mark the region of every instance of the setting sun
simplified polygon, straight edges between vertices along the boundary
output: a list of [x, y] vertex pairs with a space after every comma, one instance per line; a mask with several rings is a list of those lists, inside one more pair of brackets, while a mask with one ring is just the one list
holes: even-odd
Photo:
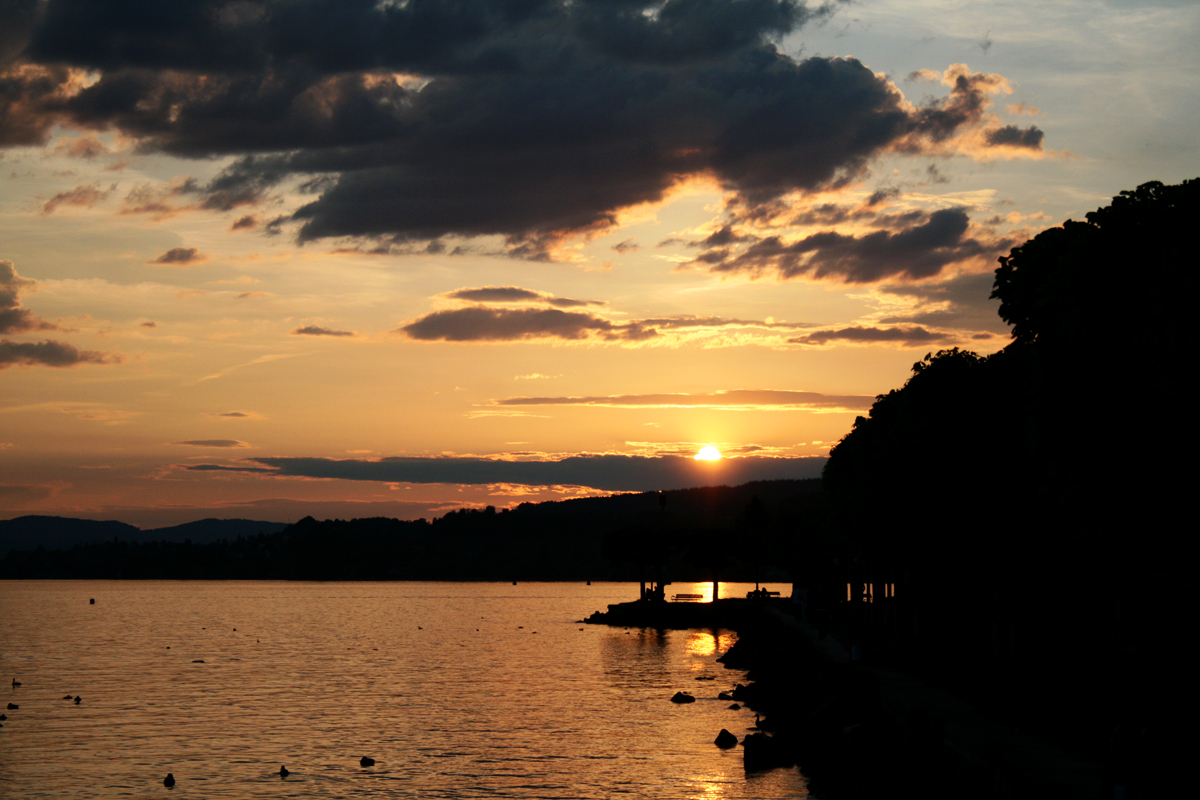
[[722, 455], [716, 447], [711, 445], [708, 445], [701, 448], [698, 454], [693, 457], [697, 460], [714, 461], [722, 459]]

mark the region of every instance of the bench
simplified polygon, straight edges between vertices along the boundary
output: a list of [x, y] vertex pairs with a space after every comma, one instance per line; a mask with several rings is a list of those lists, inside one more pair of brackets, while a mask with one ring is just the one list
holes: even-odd
[[703, 594], [687, 593], [680, 593], [673, 595], [673, 602], [697, 602], [703, 600]]

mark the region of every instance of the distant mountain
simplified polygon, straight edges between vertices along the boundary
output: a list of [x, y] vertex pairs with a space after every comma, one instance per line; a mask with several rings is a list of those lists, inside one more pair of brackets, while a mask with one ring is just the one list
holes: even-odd
[[114, 540], [141, 543], [158, 541], [180, 543], [190, 539], [194, 544], [205, 544], [263, 533], [275, 533], [287, 527], [286, 523], [267, 522], [239, 519], [206, 519], [169, 527], [143, 530], [131, 525], [116, 521], [100, 521], [49, 516], [31, 515], [0, 521], [0, 556], [12, 550], [21, 551], [35, 550], [40, 546], [48, 550], [66, 550], [76, 545], [91, 544]]
[[719, 571], [722, 580], [786, 580], [799, 546], [822, 531], [821, 480], [756, 481], [743, 485], [617, 495], [520, 505], [510, 509], [458, 509], [432, 521], [373, 518], [319, 521], [309, 517], [289, 526], [241, 520], [206, 520], [179, 526], [144, 531], [121, 524], [31, 516], [0, 523], [0, 578], [393, 580], [639, 580], [656, 575], [671, 580], [706, 580]]

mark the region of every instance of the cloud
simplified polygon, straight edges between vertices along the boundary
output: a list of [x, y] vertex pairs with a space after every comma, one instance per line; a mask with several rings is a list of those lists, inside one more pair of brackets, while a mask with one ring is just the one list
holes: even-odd
[[100, 202], [115, 190], [115, 183], [106, 190], [100, 191], [98, 182], [88, 185], [80, 185], [70, 190], [57, 193], [42, 206], [41, 212], [44, 216], [51, 214], [62, 205], [90, 208]]
[[519, 461], [470, 457], [392, 457], [373, 460], [275, 457], [249, 459], [254, 463], [274, 469], [281, 476], [423, 484], [438, 483], [471, 485], [490, 484], [509, 484], [533, 486], [573, 485], [605, 491], [633, 491], [664, 490], [709, 485], [734, 485], [752, 481], [819, 477], [826, 459], [817, 457], [801, 458], [742, 457], [702, 463], [689, 456], [580, 455], [554, 460]]
[[466, 308], [436, 311], [403, 326], [399, 330], [411, 338], [426, 341], [515, 341], [539, 339], [583, 340], [595, 337], [608, 341], [639, 341], [657, 336], [657, 332], [634, 323], [622, 325], [585, 312], [566, 312], [556, 309], [512, 309], [472, 306]]
[[988, 145], [1005, 147], [1024, 148], [1034, 150], [1041, 150], [1044, 133], [1036, 125], [1023, 129], [1013, 125], [1007, 125], [1000, 128], [989, 131], [985, 134]]
[[[877, 290], [884, 294], [904, 298], [915, 305], [905, 312], [895, 312], [879, 318], [875, 321], [885, 325], [912, 324], [964, 330], [1006, 333], [1009, 327], [998, 317], [999, 300], [990, 297], [994, 280], [994, 272], [975, 274], [968, 274], [934, 284], [914, 284], [880, 285]], [[894, 306], [894, 299], [884, 307]]]
[[36, 281], [23, 277], [18, 274], [12, 261], [0, 258], [0, 334], [10, 334], [41, 330], [53, 330], [59, 327], [54, 324], [40, 319], [29, 310], [22, 307], [21, 294], [36, 290]]
[[154, 264], [186, 266], [201, 263], [207, 260], [207, 256], [200, 253], [196, 247], [175, 247], [161, 254], [147, 263]]
[[231, 226], [231, 230], [246, 230], [255, 228], [258, 224], [258, 221], [256, 217], [252, 215], [248, 215], [238, 218]]
[[[808, 5], [800, 0], [628, 0], [620, 2], [386, 2], [351, 0], [335, 4], [199, 1], [153, 13], [125, 4], [54, 3], [28, 20], [20, 37], [25, 60], [0, 76], [0, 143], [42, 144], [55, 125], [118, 131], [142, 150], [192, 158], [235, 157], [236, 161], [208, 183], [190, 188], [200, 207], [221, 212], [260, 202], [288, 181], [314, 197], [289, 217], [302, 241], [334, 237], [373, 237], [390, 243], [439, 242], [448, 237], [500, 236], [511, 254], [524, 258], [551, 259], [565, 236], [594, 236], [611, 229], [627, 209], [661, 202], [690, 179], [709, 179], [753, 205], [789, 194], [839, 186], [861, 175], [873, 159], [888, 152], [941, 152], [984, 119], [989, 95], [1006, 89], [1007, 81], [954, 65], [943, 75], [951, 97], [919, 107], [909, 104], [893, 83], [853, 58], [791, 58], [772, 43], [831, 13], [833, 4]], [[129, 206], [163, 215], [172, 211], [148, 197]]]
[[957, 336], [945, 332], [929, 330], [918, 326], [903, 328], [887, 328], [853, 326], [816, 332], [790, 339], [788, 343], [816, 346], [821, 346], [836, 342], [845, 342], [855, 344], [893, 343], [908, 347], [918, 347], [930, 344], [948, 343], [957, 341]]
[[291, 335], [321, 336], [340, 337], [353, 337], [357, 335], [354, 331], [337, 330], [314, 325], [306, 325], [308, 326], [299, 327], [291, 331]]
[[567, 308], [605, 305], [604, 301], [582, 300], [561, 298], [545, 293], [514, 286], [487, 286], [478, 288], [464, 288], [445, 294], [448, 298], [480, 303], [527, 303], [542, 302], [558, 308]]
[[211, 439], [209, 440], [191, 440], [171, 442], [171, 444], [197, 447], [208, 448], [246, 448], [251, 446], [244, 441], [227, 439]]
[[118, 364], [124, 362], [124, 356], [120, 353], [80, 350], [68, 343], [54, 340], [47, 340], [40, 342], [14, 342], [4, 338], [0, 343], [0, 370], [16, 365], [29, 366], [40, 365], [54, 367], [70, 367], [82, 364]]
[[516, 397], [499, 400], [496, 404], [502, 406], [567, 405], [638, 408], [678, 408], [699, 407], [733, 409], [760, 409], [769, 408], [818, 410], [859, 411], [870, 408], [875, 400], [874, 396], [840, 396], [790, 390], [727, 390], [709, 393], [669, 393], [601, 396], [549, 397]]
[[983, 241], [968, 235], [969, 217], [963, 208], [949, 208], [927, 214], [918, 213], [913, 223], [897, 231], [881, 230], [858, 236], [825, 230], [787, 243], [779, 236], [762, 237], [738, 252], [727, 248], [708, 250], [691, 263], [716, 273], [748, 273], [755, 275], [771, 272], [784, 279], [808, 278], [854, 284], [876, 282], [889, 278], [920, 279], [937, 275], [948, 265], [971, 261], [989, 260], [1012, 243], [1006, 240]]
[[263, 467], [237, 466], [230, 466], [211, 464], [200, 464], [196, 465], [187, 465], [183, 467], [186, 471], [209, 472], [229, 472], [252, 473], [261, 473], [276, 474], [275, 470]]
[[60, 137], [52, 150], [53, 153], [91, 160], [98, 156], [109, 153], [107, 147], [102, 143], [94, 132], [89, 132], [76, 137]]

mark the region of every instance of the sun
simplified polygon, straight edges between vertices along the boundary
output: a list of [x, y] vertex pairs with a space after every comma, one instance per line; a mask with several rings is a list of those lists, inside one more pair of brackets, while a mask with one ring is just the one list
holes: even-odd
[[693, 456], [695, 460], [713, 461], [720, 460], [723, 456], [715, 446], [708, 445], [701, 448], [697, 455]]

